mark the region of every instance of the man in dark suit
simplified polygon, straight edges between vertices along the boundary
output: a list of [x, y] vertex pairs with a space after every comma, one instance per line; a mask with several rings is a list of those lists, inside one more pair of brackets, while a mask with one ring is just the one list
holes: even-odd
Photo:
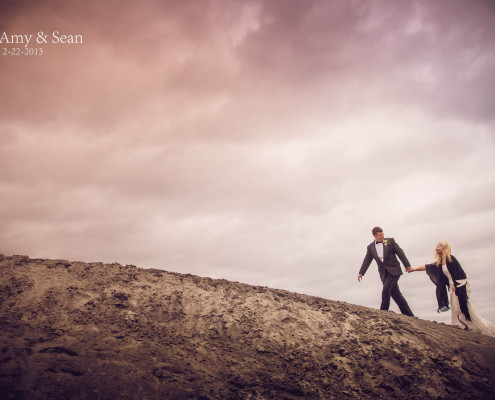
[[377, 262], [380, 277], [383, 284], [381, 310], [388, 310], [390, 305], [390, 298], [392, 297], [399, 307], [402, 314], [410, 316], [414, 316], [405, 299], [401, 293], [398, 285], [398, 281], [402, 272], [397, 256], [398, 256], [408, 272], [411, 268], [410, 264], [403, 251], [393, 238], [384, 238], [383, 230], [379, 227], [373, 227], [372, 232], [375, 239], [372, 243], [367, 246], [367, 252], [358, 274], [358, 281], [360, 282], [367, 270], [373, 259]]

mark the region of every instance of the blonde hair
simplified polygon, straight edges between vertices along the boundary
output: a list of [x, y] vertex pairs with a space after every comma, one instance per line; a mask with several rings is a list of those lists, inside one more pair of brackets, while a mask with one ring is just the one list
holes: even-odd
[[449, 244], [445, 241], [442, 241], [437, 244], [436, 249], [440, 249], [441, 250], [441, 254], [439, 254], [435, 252], [435, 263], [440, 266], [445, 264], [447, 259], [450, 263], [452, 261], [451, 254], [451, 248]]

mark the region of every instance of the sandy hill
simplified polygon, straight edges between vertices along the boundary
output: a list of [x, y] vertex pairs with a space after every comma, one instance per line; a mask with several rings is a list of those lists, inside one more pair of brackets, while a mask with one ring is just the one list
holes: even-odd
[[24, 256], [0, 257], [0, 398], [7, 399], [334, 399], [450, 399], [455, 398], [492, 399], [495, 392], [495, 339], [441, 324], [330, 300], [274, 289], [126, 265], [33, 259]]

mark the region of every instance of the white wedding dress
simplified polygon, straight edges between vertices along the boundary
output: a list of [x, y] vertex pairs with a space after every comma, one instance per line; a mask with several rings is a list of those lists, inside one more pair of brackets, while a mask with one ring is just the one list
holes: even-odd
[[471, 321], [467, 320], [461, 311], [458, 298], [453, 289], [454, 287], [454, 283], [446, 265], [442, 265], [442, 270], [444, 274], [449, 280], [450, 292], [451, 313], [452, 321], [451, 320], [452, 325], [459, 325], [464, 328], [468, 327], [468, 330], [478, 332], [487, 335], [495, 337], [495, 325], [481, 317], [476, 311], [469, 300], [471, 290], [468, 278], [455, 281], [461, 286], [466, 285], [468, 300], [468, 309], [471, 317]]

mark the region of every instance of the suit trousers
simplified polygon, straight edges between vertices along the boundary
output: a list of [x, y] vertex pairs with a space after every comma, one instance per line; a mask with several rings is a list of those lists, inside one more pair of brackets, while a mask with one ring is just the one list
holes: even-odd
[[383, 281], [382, 302], [380, 308], [382, 310], [389, 310], [391, 296], [394, 301], [395, 301], [399, 308], [402, 314], [410, 316], [414, 316], [405, 299], [400, 291], [398, 284], [400, 276], [395, 276], [391, 275], [387, 272], [385, 272], [385, 277]]

